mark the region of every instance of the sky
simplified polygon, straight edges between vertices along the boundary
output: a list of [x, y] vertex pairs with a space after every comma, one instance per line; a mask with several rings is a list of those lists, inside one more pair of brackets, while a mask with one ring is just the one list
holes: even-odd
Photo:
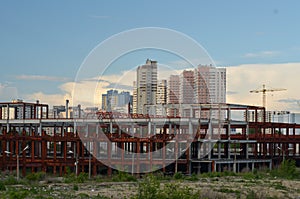
[[[121, 89], [130, 89], [135, 75], [135, 68], [145, 62], [147, 58], [157, 60], [161, 66], [165, 66], [163, 74], [171, 68], [175, 71], [176, 66], [190, 67], [188, 62], [182, 62], [182, 57], [160, 49], [142, 49], [119, 55], [110, 63], [109, 67], [99, 64], [102, 70], [94, 72], [94, 76], [78, 81], [78, 75], [91, 54], [100, 45], [104, 53], [115, 52], [112, 48], [103, 48], [105, 42], [110, 41], [124, 31], [153, 27], [161, 28], [174, 31], [188, 37], [199, 44], [203, 49], [203, 54], [209, 57], [218, 66], [227, 68], [227, 102], [254, 105], [262, 105], [262, 94], [250, 94], [249, 90], [260, 89], [264, 83], [267, 88], [284, 88], [288, 90], [267, 93], [267, 104], [269, 110], [289, 110], [295, 112], [300, 112], [300, 94], [298, 89], [300, 66], [300, 28], [299, 24], [300, 14], [299, 10], [300, 2], [296, 0], [284, 1], [270, 0], [260, 1], [256, 0], [250, 1], [195, 1], [139, 1], [135, 0], [129, 1], [76, 1], [54, 1], [10, 1], [2, 0], [0, 4], [0, 101], [10, 101], [14, 99], [21, 99], [31, 102], [36, 100], [53, 105], [64, 104], [64, 100], [74, 98], [74, 85], [80, 91], [82, 99], [77, 101], [87, 106], [93, 105], [94, 97], [100, 101], [100, 96], [102, 92], [113, 87], [117, 82]], [[194, 62], [200, 62], [204, 60], [200, 57], [193, 57]], [[93, 97], [83, 94], [87, 90], [93, 93]], [[119, 43], [120, 50], [127, 43]]]

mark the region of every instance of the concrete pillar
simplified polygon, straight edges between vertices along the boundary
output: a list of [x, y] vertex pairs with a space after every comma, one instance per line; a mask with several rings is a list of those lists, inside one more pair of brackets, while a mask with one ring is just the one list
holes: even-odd
[[113, 132], [113, 125], [111, 120], [110, 123], [110, 129], [109, 127], [110, 131], [109, 133], [112, 134]]
[[230, 144], [231, 136], [230, 138], [231, 130], [231, 120], [230, 122], [231, 118], [231, 111], [230, 107], [228, 107], [228, 111], [227, 115], [228, 121], [228, 130], [227, 128], [228, 132], [228, 142], [229, 140], [228, 145], [228, 157], [226, 158], [230, 159], [231, 158], [231, 154], [230, 149], [231, 149]]
[[148, 135], [151, 135], [151, 122], [149, 118], [148, 125]]
[[222, 143], [218, 142], [218, 159], [221, 159], [221, 144]]
[[189, 121], [189, 135], [192, 135], [193, 133], [193, 126], [190, 118]]

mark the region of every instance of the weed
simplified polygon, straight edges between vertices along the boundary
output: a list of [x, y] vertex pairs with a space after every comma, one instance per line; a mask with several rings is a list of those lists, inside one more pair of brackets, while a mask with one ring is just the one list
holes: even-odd
[[14, 176], [11, 175], [7, 177], [3, 182], [5, 185], [14, 185], [18, 184], [18, 182]]
[[187, 177], [186, 176], [186, 180], [193, 181], [198, 181], [199, 179], [197, 175], [198, 174], [193, 173], [191, 176]]
[[76, 183], [75, 185], [74, 183], [73, 188], [74, 191], [78, 191], [79, 189], [78, 185]]
[[0, 191], [5, 191], [6, 189], [6, 188], [5, 184], [1, 181], [0, 182]]
[[180, 180], [184, 178], [184, 175], [180, 172], [178, 172], [174, 174], [173, 178], [177, 180]]
[[30, 181], [40, 181], [44, 179], [45, 179], [46, 173], [44, 172], [39, 172], [35, 173], [31, 173], [26, 176], [26, 179]]
[[238, 194], [241, 192], [239, 190], [235, 190], [226, 188], [222, 188], [216, 191], [218, 191], [224, 193], [234, 193]]
[[287, 179], [295, 179], [300, 178], [300, 172], [296, 169], [296, 165], [294, 160], [286, 160], [282, 162], [279, 168], [271, 171], [271, 175], [274, 177], [277, 177]]
[[122, 171], [118, 171], [118, 173], [112, 177], [112, 181], [117, 182], [124, 182], [133, 181], [137, 181], [136, 177], [132, 175], [131, 175], [128, 173]]
[[286, 188], [284, 185], [283, 186], [281, 182], [274, 182], [276, 183], [272, 183], [271, 186], [278, 190], [287, 190], [287, 186]]

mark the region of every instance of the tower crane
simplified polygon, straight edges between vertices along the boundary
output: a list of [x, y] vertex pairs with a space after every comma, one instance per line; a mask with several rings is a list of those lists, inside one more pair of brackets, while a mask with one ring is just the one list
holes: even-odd
[[272, 89], [266, 89], [265, 84], [263, 84], [263, 88], [261, 89], [251, 90], [250, 93], [258, 93], [262, 92], [262, 99], [263, 107], [267, 108], [266, 107], [266, 92], [282, 91], [287, 90], [287, 89], [280, 88]]

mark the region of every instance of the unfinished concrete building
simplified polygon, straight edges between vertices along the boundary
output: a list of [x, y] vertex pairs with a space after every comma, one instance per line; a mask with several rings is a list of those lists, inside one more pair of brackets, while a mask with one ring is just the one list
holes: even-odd
[[[114, 170], [118, 169], [133, 173], [144, 173], [153, 171], [158, 169], [166, 173], [179, 171], [189, 174], [193, 173], [232, 170], [238, 172], [244, 169], [252, 169], [260, 167], [272, 167], [279, 164], [283, 159], [294, 158], [299, 166], [300, 150], [300, 125], [293, 123], [270, 123], [265, 120], [265, 109], [261, 107], [230, 104], [179, 104], [176, 109], [189, 109], [190, 115], [182, 117], [176, 116], [165, 116], [133, 114], [125, 114], [109, 112], [103, 112], [87, 115], [83, 118], [48, 118], [48, 104], [15, 102], [13, 103], [0, 103], [0, 169], [14, 171], [19, 166], [23, 176], [30, 172], [42, 171], [62, 176], [68, 167], [77, 174], [81, 172], [88, 172], [92, 175], [105, 174], [111, 175]], [[166, 110], [171, 107], [165, 105]]]

